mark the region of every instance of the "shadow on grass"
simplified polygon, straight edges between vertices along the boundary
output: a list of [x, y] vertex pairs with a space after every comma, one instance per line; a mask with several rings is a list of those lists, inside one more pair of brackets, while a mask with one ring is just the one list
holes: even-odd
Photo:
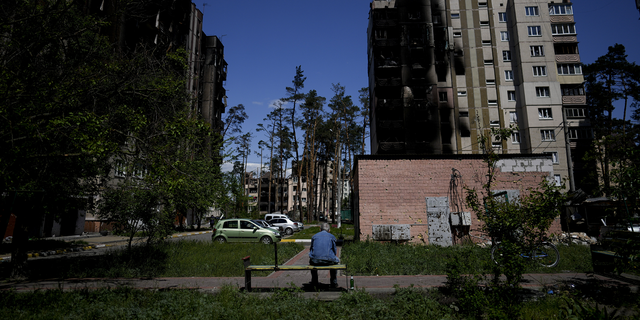
[[[52, 257], [28, 260], [25, 270], [25, 276], [29, 281], [48, 279], [83, 278], [87, 277], [98, 278], [149, 278], [158, 276], [166, 270], [168, 256], [165, 245], [158, 246], [135, 246], [130, 251], [124, 250], [113, 250], [104, 254], [91, 256], [84, 255], [78, 256], [57, 255]], [[11, 272], [12, 262], [0, 263], [0, 279], [9, 279]], [[93, 254], [89, 252], [85, 254]]]

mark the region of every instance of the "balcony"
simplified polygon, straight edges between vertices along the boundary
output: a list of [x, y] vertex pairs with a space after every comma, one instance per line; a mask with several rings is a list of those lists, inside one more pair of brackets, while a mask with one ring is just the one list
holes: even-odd
[[586, 105], [587, 100], [585, 95], [577, 95], [575, 96], [562, 96], [562, 104], [565, 105]]
[[580, 58], [579, 54], [556, 54], [556, 62], [563, 63], [578, 63], [580, 62]]
[[577, 35], [554, 35], [553, 38], [553, 42], [556, 43], [577, 43]]
[[550, 22], [553, 23], [575, 23], [573, 15], [550, 15]]

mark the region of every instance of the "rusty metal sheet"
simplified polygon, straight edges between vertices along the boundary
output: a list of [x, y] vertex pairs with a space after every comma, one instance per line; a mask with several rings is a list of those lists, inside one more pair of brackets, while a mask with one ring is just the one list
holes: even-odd
[[382, 241], [405, 240], [411, 240], [410, 225], [408, 224], [396, 224], [394, 225], [372, 225], [373, 237], [374, 240]]

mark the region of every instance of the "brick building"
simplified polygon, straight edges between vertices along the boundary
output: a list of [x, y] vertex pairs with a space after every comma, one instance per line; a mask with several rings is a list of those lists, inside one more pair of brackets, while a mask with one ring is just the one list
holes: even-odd
[[[479, 232], [480, 222], [464, 203], [465, 194], [462, 185], [478, 190], [482, 190], [482, 184], [486, 182], [486, 165], [481, 155], [416, 155], [384, 156], [360, 156], [356, 158], [354, 181], [354, 220], [357, 239], [390, 241], [397, 240], [428, 244], [450, 245], [467, 236], [474, 241], [483, 241], [483, 235]], [[493, 191], [506, 190], [511, 198], [535, 188], [545, 179], [552, 179], [554, 170], [551, 155], [504, 155], [499, 162]], [[549, 232], [557, 233], [561, 231], [560, 221], [556, 218]]]

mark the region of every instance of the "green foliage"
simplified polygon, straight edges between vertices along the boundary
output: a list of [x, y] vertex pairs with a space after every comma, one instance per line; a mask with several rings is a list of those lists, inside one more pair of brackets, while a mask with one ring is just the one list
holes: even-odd
[[617, 315], [615, 309], [607, 311], [606, 305], [600, 308], [597, 303], [594, 306], [584, 302], [577, 301], [571, 298], [565, 298], [565, 304], [560, 310], [560, 316], [564, 319], [572, 320], [593, 319], [593, 320], [600, 319], [604, 320], [607, 319], [621, 319], [621, 317]]

